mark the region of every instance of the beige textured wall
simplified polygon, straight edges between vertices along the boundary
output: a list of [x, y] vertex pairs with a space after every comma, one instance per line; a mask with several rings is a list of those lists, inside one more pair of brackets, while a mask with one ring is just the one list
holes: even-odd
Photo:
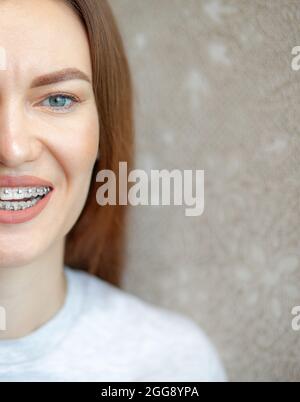
[[196, 320], [212, 338], [222, 357], [231, 380], [300, 380], [300, 332], [293, 332], [291, 325], [291, 308], [300, 304], [300, 197], [300, 132], [300, 73], [291, 70], [291, 49], [300, 43], [300, 4], [297, 0], [110, 0], [125, 38], [136, 87], [136, 114], [138, 153], [137, 168], [154, 168], [205, 169], [205, 214], [198, 218], [186, 218], [182, 207], [137, 207], [132, 209], [127, 270], [125, 288], [146, 300], [187, 314]]

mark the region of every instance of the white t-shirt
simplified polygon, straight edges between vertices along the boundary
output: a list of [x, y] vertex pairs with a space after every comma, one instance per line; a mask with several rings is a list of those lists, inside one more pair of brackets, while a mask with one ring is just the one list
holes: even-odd
[[226, 377], [224, 371], [214, 348], [197, 324], [182, 314], [145, 302], [140, 298], [87, 273], [65, 267], [68, 287], [64, 305], [56, 315], [44, 325], [27, 336], [16, 340], [0, 340], [0, 381], [117, 381], [225, 381]]

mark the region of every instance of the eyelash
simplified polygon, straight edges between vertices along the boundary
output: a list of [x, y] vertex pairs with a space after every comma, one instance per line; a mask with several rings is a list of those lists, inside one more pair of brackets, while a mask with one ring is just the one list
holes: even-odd
[[56, 98], [60, 97], [65, 98], [68, 100], [71, 100], [73, 103], [73, 105], [69, 107], [63, 107], [45, 106], [41, 106], [44, 107], [48, 108], [51, 110], [57, 111], [60, 113], [66, 113], [66, 111], [70, 110], [77, 104], [81, 103], [81, 100], [77, 97], [73, 95], [65, 93], [51, 93], [53, 94], [49, 94], [40, 102], [42, 103], [52, 98]]

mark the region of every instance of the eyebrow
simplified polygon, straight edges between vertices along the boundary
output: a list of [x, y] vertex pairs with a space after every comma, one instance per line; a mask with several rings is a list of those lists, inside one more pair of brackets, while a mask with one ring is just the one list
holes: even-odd
[[79, 79], [79, 80], [83, 80], [88, 82], [91, 83], [90, 79], [85, 73], [80, 70], [76, 68], [69, 68], [54, 72], [53, 72], [49, 74], [41, 76], [38, 77], [33, 80], [31, 84], [31, 88], [33, 88], [54, 84], [60, 82]]

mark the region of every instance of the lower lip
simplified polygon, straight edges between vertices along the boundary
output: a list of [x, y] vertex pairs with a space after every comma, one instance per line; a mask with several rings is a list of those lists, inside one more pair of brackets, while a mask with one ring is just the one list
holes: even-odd
[[16, 211], [10, 210], [8, 211], [4, 210], [0, 210], [0, 224], [19, 224], [24, 223], [33, 219], [39, 215], [45, 208], [49, 201], [54, 190], [52, 190], [32, 207], [22, 210]]

